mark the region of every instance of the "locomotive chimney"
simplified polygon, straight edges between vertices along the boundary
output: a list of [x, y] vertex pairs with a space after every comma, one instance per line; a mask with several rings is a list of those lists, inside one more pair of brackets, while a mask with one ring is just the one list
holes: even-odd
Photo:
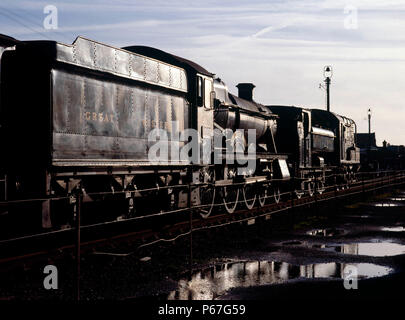
[[238, 96], [243, 99], [251, 101], [253, 100], [253, 90], [255, 87], [255, 85], [251, 83], [240, 83], [236, 86], [238, 89]]

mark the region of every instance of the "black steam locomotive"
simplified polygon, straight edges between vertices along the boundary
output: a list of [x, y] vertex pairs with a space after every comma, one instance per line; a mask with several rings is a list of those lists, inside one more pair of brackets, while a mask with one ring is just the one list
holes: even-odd
[[[126, 204], [127, 216], [134, 216], [141, 207], [147, 211], [183, 208], [190, 204], [200, 208], [201, 217], [208, 217], [219, 202], [231, 214], [240, 202], [250, 209], [257, 204], [263, 207], [268, 199], [279, 201], [281, 191], [292, 187], [299, 198], [306, 190], [311, 196], [315, 190], [322, 192], [328, 181], [329, 173], [341, 173], [340, 185], [349, 185], [359, 164], [359, 151], [354, 142], [356, 127], [352, 120], [326, 111], [286, 106], [266, 106], [253, 101], [253, 84], [240, 83], [238, 96], [231, 94], [223, 81], [194, 62], [150, 47], [134, 46], [120, 49], [80, 37], [71, 45], [50, 41], [18, 41], [3, 36], [0, 40], [1, 51], [1, 89], [0, 110], [2, 153], [0, 168], [4, 177], [4, 200], [39, 198], [42, 228], [51, 228], [65, 223], [59, 198], [66, 199], [79, 189], [84, 195], [84, 201], [104, 203], [114, 193]], [[186, 158], [179, 157], [176, 152], [190, 144], [190, 137], [183, 134], [188, 129], [195, 129], [198, 148], [189, 152]], [[152, 161], [149, 155], [158, 141], [166, 143], [167, 148], [160, 150], [160, 159]], [[150, 140], [153, 129], [161, 129], [168, 134]], [[241, 155], [247, 162], [229, 161], [229, 145], [234, 160]], [[193, 184], [191, 199], [181, 185]], [[248, 137], [254, 128], [254, 144]]]

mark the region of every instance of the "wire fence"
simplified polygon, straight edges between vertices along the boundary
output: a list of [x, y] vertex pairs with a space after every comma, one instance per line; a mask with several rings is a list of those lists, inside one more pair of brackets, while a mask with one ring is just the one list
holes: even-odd
[[[79, 202], [79, 198], [81, 198], [80, 205], [85, 197], [108, 196], [112, 196], [121, 197], [120, 200], [136, 199], [138, 197], [153, 193], [158, 194], [166, 191], [171, 193], [182, 192], [186, 193], [200, 190], [203, 193], [210, 189], [215, 191], [217, 198], [208, 203], [195, 204], [191, 203], [183, 207], [141, 215], [132, 216], [128, 216], [122, 219], [116, 219], [82, 226], [82, 228], [89, 228], [98, 226], [139, 220], [181, 213], [187, 213], [191, 209], [195, 212], [206, 209], [222, 207], [225, 205], [229, 206], [242, 205], [249, 201], [257, 204], [259, 198], [262, 204], [277, 203], [282, 200], [291, 200], [293, 196], [297, 199], [307, 196], [314, 196], [332, 191], [337, 191], [367, 184], [367, 185], [379, 182], [383, 185], [389, 184], [398, 180], [405, 181], [405, 170], [391, 171], [371, 172], [359, 172], [350, 174], [350, 179], [347, 179], [348, 175], [343, 173], [332, 174], [324, 176], [314, 176], [309, 179], [298, 177], [293, 177], [290, 179], [270, 179], [247, 183], [243, 181], [232, 183], [225, 185], [220, 185], [213, 183], [194, 183], [159, 186], [141, 189], [97, 192], [87, 192], [83, 189], [79, 188], [71, 194], [62, 196], [53, 196], [28, 199], [19, 199], [4, 201], [0, 201], [0, 208], [7, 208], [8, 206], [21, 204], [63, 201], [68, 201], [72, 206], [72, 213]], [[235, 200], [229, 201], [223, 197], [219, 197], [217, 193], [222, 193], [227, 189], [238, 193]], [[243, 191], [246, 186], [253, 186], [255, 193], [251, 198], [245, 196]], [[301, 182], [308, 186], [302, 189], [296, 187]], [[329, 185], [327, 181], [334, 181]], [[191, 196], [187, 194], [187, 199]], [[337, 183], [340, 178], [341, 182]]]
[[[260, 197], [260, 202], [265, 206], [274, 203], [285, 203], [290, 201], [290, 206], [287, 205], [278, 210], [284, 211], [296, 207], [304, 206], [309, 203], [306, 202], [300, 204], [295, 201], [305, 197], [311, 197], [315, 201], [324, 201], [330, 198], [320, 198], [316, 195], [334, 191], [334, 198], [340, 198], [348, 195], [336, 193], [342, 189], [351, 188], [360, 186], [363, 188], [359, 191], [351, 191], [349, 195], [378, 190], [390, 185], [393, 186], [405, 183], [405, 171], [386, 171], [382, 172], [361, 172], [353, 174], [353, 179], [348, 183], [343, 183], [328, 185], [323, 184], [321, 188], [317, 188], [317, 183], [321, 180], [326, 180], [322, 177], [313, 179], [313, 189], [298, 190], [293, 188], [295, 178], [293, 178], [287, 184], [285, 180], [277, 179], [263, 181], [253, 183], [254, 187], [258, 190], [265, 188], [266, 192], [260, 196], [255, 194], [253, 198], [246, 199], [242, 193], [238, 191], [239, 195], [235, 201], [225, 201], [222, 196], [222, 201], [218, 201], [206, 204], [193, 205], [191, 202], [186, 207], [141, 215], [116, 218], [112, 220], [80, 225], [81, 230], [89, 229], [97, 227], [106, 227], [109, 225], [117, 225], [136, 221], [177, 214], [193, 214], [205, 209], [217, 209], [226, 206], [245, 206], [247, 201], [254, 202], [257, 206], [258, 198]], [[132, 198], [136, 193], [157, 192], [170, 189], [180, 189], [183, 191], [190, 192], [198, 188], [210, 187], [218, 189], [216, 191], [221, 192], [221, 188], [242, 188], [247, 185], [243, 181], [226, 186], [216, 186], [215, 184], [205, 183], [167, 186], [138, 190], [111, 192], [89, 193], [77, 192], [69, 196], [29, 199], [23, 199], [0, 202], [0, 205], [19, 204], [34, 202], [54, 201], [69, 200], [72, 209], [72, 221], [77, 221], [77, 211], [82, 212], [83, 197], [86, 195], [124, 195], [127, 197]], [[48, 230], [18, 237], [0, 240], [0, 245], [16, 241], [33, 239], [47, 236], [53, 234], [70, 232], [75, 226], [69, 226], [63, 229]], [[279, 188], [272, 185], [285, 182], [284, 188], [288, 187], [290, 189], [281, 193]], [[344, 174], [328, 175], [328, 178], [333, 178], [344, 177]], [[375, 185], [376, 183], [380, 184], [370, 189], [370, 185]], [[188, 199], [191, 199], [191, 195], [187, 195]], [[230, 223], [242, 222], [238, 220]]]

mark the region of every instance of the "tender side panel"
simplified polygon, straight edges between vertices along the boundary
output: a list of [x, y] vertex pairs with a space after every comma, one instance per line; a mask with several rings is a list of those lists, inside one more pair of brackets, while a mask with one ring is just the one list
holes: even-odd
[[180, 68], [154, 59], [113, 47], [87, 39], [78, 37], [72, 45], [66, 45], [58, 43], [56, 50], [57, 54], [56, 59], [61, 62], [76, 65], [94, 70], [106, 72], [130, 79], [141, 81], [187, 93], [187, 79], [185, 71]]
[[[85, 75], [74, 74], [58, 70], [52, 70], [53, 136], [53, 146], [52, 161], [54, 165], [136, 165], [141, 163], [148, 164], [148, 151], [153, 142], [148, 142], [148, 136], [152, 129], [158, 128], [167, 130], [170, 142], [168, 159], [170, 159], [170, 148], [176, 145], [180, 148], [185, 142], [173, 141], [184, 129], [189, 127], [189, 112], [188, 105], [184, 97], [161, 90], [140, 85], [116, 83], [111, 81], [92, 78]], [[175, 160], [168, 163], [175, 164]]]

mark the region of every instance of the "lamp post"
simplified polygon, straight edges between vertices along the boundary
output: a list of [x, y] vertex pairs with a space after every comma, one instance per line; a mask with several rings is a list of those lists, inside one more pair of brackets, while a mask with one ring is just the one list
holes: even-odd
[[326, 85], [326, 103], [327, 111], [330, 111], [330, 86], [332, 74], [332, 67], [330, 66], [325, 66], [324, 69], [324, 76], [325, 80], [324, 81]]
[[368, 111], [368, 126], [369, 142], [369, 149], [371, 149], [371, 143], [372, 145], [371, 140], [371, 108], [369, 108]]

